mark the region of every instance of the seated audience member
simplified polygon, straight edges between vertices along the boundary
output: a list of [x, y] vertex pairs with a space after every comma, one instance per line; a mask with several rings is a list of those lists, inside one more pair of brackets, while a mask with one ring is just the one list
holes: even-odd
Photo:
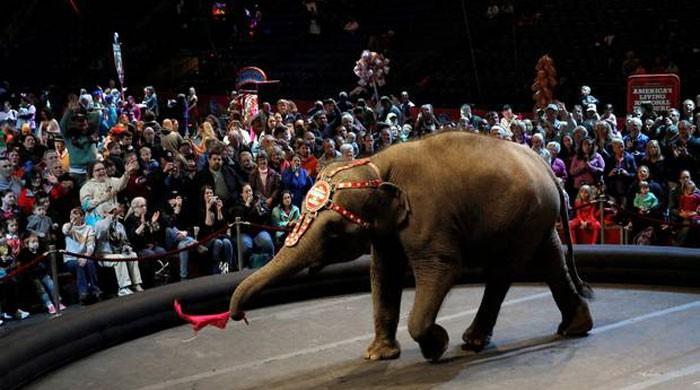
[[[152, 260], [142, 262], [143, 272], [148, 286], [151, 283], [153, 278], [163, 276], [161, 272], [166, 271], [168, 266], [167, 261], [162, 257], [167, 251], [163, 248], [164, 234], [164, 230], [161, 224], [160, 211], [156, 210], [148, 217], [148, 208], [146, 199], [142, 197], [137, 197], [132, 200], [124, 222], [128, 240], [131, 244], [134, 251], [141, 257], [148, 257]], [[154, 260], [156, 256], [161, 256], [158, 260]]]
[[[241, 179], [232, 166], [223, 164], [223, 147], [218, 145], [208, 151], [207, 166], [196, 174], [194, 178], [195, 186], [194, 190], [198, 192], [188, 194], [191, 199], [198, 197], [204, 186], [210, 187], [214, 192], [215, 196], [222, 200], [225, 208], [229, 208], [239, 198], [241, 183]], [[252, 169], [245, 177], [249, 177], [252, 172]]]
[[603, 173], [605, 167], [605, 163], [602, 156], [596, 152], [593, 140], [589, 138], [585, 138], [581, 143], [573, 159], [569, 168], [569, 172], [573, 181], [573, 185], [576, 190], [580, 189], [582, 185], [586, 184], [590, 185], [598, 183]]
[[[96, 253], [105, 259], [100, 265], [114, 268], [119, 288], [117, 295], [120, 296], [130, 295], [135, 291], [139, 292], [143, 291], [142, 282], [138, 261], [136, 261], [137, 255], [133, 251], [129, 242], [125, 227], [119, 220], [122, 214], [122, 210], [121, 205], [114, 203], [107, 203], [98, 207], [98, 211], [103, 218], [95, 225], [96, 243]], [[132, 257], [135, 261], [123, 261]], [[109, 261], [115, 259], [120, 261]]]
[[681, 185], [681, 194], [679, 198], [678, 216], [680, 217], [682, 227], [678, 232], [676, 238], [676, 244], [681, 246], [690, 247], [697, 247], [700, 243], [700, 234], [698, 231], [700, 228], [700, 192], [692, 180], [688, 180]]
[[652, 209], [652, 216], [656, 217], [660, 217], [661, 215], [660, 211], [666, 207], [666, 198], [663, 190], [661, 186], [650, 178], [649, 173], [649, 168], [645, 166], [639, 166], [637, 169], [637, 173], [632, 183], [628, 189], [626, 195], [627, 202], [626, 206], [629, 211], [634, 209], [633, 201], [637, 193], [640, 192], [640, 186], [641, 182], [647, 182], [650, 192], [653, 193], [659, 202], [659, 208]]
[[23, 215], [26, 216], [31, 215], [33, 211], [33, 207], [38, 193], [43, 192], [43, 176], [41, 171], [37, 168], [26, 171], [24, 177], [25, 186], [22, 189], [17, 199], [18, 205]]
[[42, 240], [47, 240], [51, 238], [50, 236], [51, 230], [57, 229], [50, 216], [46, 216], [47, 206], [38, 202], [33, 205], [33, 214], [28, 217], [26, 229], [30, 232], [37, 235]]
[[319, 164], [317, 158], [312, 154], [311, 149], [311, 142], [303, 142], [299, 147], [297, 152], [301, 159], [301, 167], [305, 169], [307, 173], [311, 178], [315, 178], [319, 170]]
[[313, 185], [313, 180], [305, 169], [301, 165], [302, 157], [297, 154], [292, 159], [290, 168], [283, 173], [282, 178], [282, 188], [291, 192], [292, 196], [292, 202], [296, 207], [301, 208], [302, 202], [308, 191]]
[[231, 238], [226, 231], [228, 227], [224, 213], [224, 203], [219, 197], [215, 195], [213, 188], [205, 185], [202, 190], [202, 200], [199, 207], [201, 214], [198, 222], [201, 227], [199, 239], [212, 236], [207, 245], [211, 258], [213, 264], [211, 268], [212, 273], [226, 273], [237, 268], [233, 244]]
[[549, 152], [546, 148], [544, 143], [544, 139], [541, 133], [537, 133], [532, 135], [531, 142], [531, 149], [541, 156], [549, 165], [551, 162], [551, 156]]
[[641, 181], [639, 184], [639, 191], [636, 195], [633, 202], [635, 208], [638, 214], [648, 214], [651, 210], [656, 208], [659, 206], [659, 202], [655, 195], [650, 192], [650, 188], [649, 183], [645, 181]]
[[604, 177], [608, 194], [612, 196], [619, 204], [626, 204], [625, 200], [626, 192], [633, 180], [637, 169], [635, 161], [632, 155], [625, 150], [623, 141], [619, 138], [613, 138], [611, 142], [612, 148], [612, 152], [609, 158], [605, 163]]
[[551, 159], [551, 166], [552, 170], [556, 177], [561, 179], [564, 183], [568, 178], [568, 174], [566, 165], [564, 161], [558, 157], [561, 147], [559, 143], [555, 141], [547, 143], [547, 150], [549, 151]]
[[96, 212], [97, 207], [104, 203], [117, 203], [117, 194], [126, 188], [131, 175], [137, 168], [137, 162], [133, 161], [129, 162], [122, 177], [118, 178], [108, 177], [106, 171], [104, 163], [98, 161], [88, 166], [88, 179], [80, 190], [80, 199], [81, 205], [86, 213], [86, 222], [93, 226], [101, 218]]
[[0, 157], [0, 191], [4, 192], [10, 189], [17, 197], [22, 189], [22, 185], [21, 180], [12, 174], [12, 165], [8, 159], [4, 157]]
[[[244, 224], [241, 228], [241, 235], [243, 259], [243, 263], [248, 265], [252, 268], [257, 268], [265, 264], [274, 256], [275, 250], [272, 238], [268, 231], [262, 228]], [[244, 221], [262, 225], [269, 224], [270, 211], [263, 207], [262, 201], [254, 195], [252, 188], [249, 184], [244, 184], [241, 197], [241, 202], [235, 207], [233, 212], [234, 216], [239, 217]]]
[[100, 300], [102, 296], [102, 289], [99, 287], [96, 268], [94, 260], [76, 256], [69, 253], [73, 253], [88, 256], [93, 256], [95, 249], [95, 233], [94, 228], [85, 222], [85, 215], [81, 208], [74, 208], [70, 214], [70, 222], [63, 225], [62, 230], [65, 237], [65, 248], [66, 252], [71, 252], [64, 254], [64, 266], [72, 273], [76, 276], [80, 304], [88, 304], [93, 302], [91, 296], [95, 299]]
[[257, 168], [249, 178], [251, 186], [256, 196], [263, 202], [263, 206], [270, 211], [279, 200], [281, 188], [281, 178], [280, 174], [271, 168], [269, 168], [269, 164], [267, 153], [260, 151], [256, 159], [257, 163]]
[[[575, 217], [569, 222], [572, 236], [572, 241], [575, 245], [577, 243], [588, 244], [593, 244], [597, 243], [601, 228], [600, 223], [595, 217], [595, 204], [591, 203], [593, 199], [591, 186], [587, 185], [582, 185], [579, 189], [574, 205], [575, 213]], [[585, 242], [579, 242], [578, 235], [579, 231], [585, 231], [588, 238]]]
[[648, 167], [650, 171], [650, 178], [662, 186], [662, 188], [668, 188], [668, 183], [671, 179], [668, 175], [669, 173], [667, 163], [665, 157], [662, 153], [658, 140], [650, 140], [646, 145], [646, 151], [643, 158], [639, 162], [639, 166], [644, 165]]
[[[282, 193], [282, 200], [280, 204], [273, 209], [271, 217], [273, 225], [278, 227], [285, 228], [292, 222], [298, 220], [300, 216], [300, 209], [292, 203], [292, 193], [288, 190], [284, 190]], [[282, 245], [288, 233], [283, 231], [279, 231], [275, 233], [276, 243], [278, 247]]]
[[194, 246], [195, 240], [193, 237], [193, 228], [191, 220], [188, 216], [187, 211], [183, 209], [183, 197], [177, 192], [171, 192], [167, 203], [165, 216], [166, 230], [166, 248], [170, 250], [175, 249], [181, 250], [178, 254], [179, 262], [179, 274], [180, 280], [186, 280], [189, 276], [189, 260], [190, 250], [183, 250], [181, 249]]
[[[49, 275], [49, 268], [47, 262], [47, 258], [36, 264], [25, 274], [21, 274], [18, 276], [31, 283], [27, 284], [20, 283], [20, 285], [24, 285], [29, 288], [33, 288], [36, 293], [47, 310], [51, 314], [56, 314], [57, 310], [65, 310], [66, 308], [61, 302], [61, 298], [56, 302], [51, 301], [55, 291], [55, 287], [52, 279]], [[21, 249], [17, 259], [19, 266], [27, 265], [42, 254], [39, 238], [35, 233], [27, 232], [23, 236]]]
[[684, 184], [691, 180], [691, 176], [689, 171], [685, 170], [680, 173], [678, 184], [679, 184], [672, 188], [670, 194], [668, 208], [671, 221], [678, 223], [682, 221], [679, 215], [679, 208], [680, 198], [683, 193], [682, 191]]

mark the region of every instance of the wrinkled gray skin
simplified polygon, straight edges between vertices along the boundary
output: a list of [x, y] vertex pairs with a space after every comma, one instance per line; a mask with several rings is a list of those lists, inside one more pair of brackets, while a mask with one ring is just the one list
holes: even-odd
[[[269, 284], [306, 268], [357, 259], [369, 242], [372, 247], [371, 281], [374, 310], [375, 338], [368, 347], [365, 357], [373, 360], [398, 358], [400, 350], [396, 335], [402, 289], [402, 276], [408, 265], [412, 268], [416, 284], [415, 299], [408, 323], [409, 334], [418, 343], [425, 358], [434, 361], [441, 357], [448, 345], [448, 334], [435, 320], [444, 298], [465, 267], [485, 267], [486, 283], [483, 299], [475, 318], [463, 335], [464, 348], [480, 351], [489, 343], [501, 304], [511, 284], [511, 277], [515, 271], [527, 270], [543, 276], [563, 316], [557, 333], [567, 336], [585, 335], [593, 326], [587, 303], [581, 298], [586, 288], [576, 274], [572, 256], [567, 265], [555, 227], [560, 211], [560, 192], [546, 163], [532, 151], [517, 144], [474, 134], [447, 132], [413, 142], [393, 146], [371, 158], [386, 183], [378, 189], [338, 190], [332, 200], [373, 224], [368, 230], [348, 221], [332, 210], [323, 210], [295, 247], [284, 247], [271, 262], [245, 279], [233, 293], [230, 302], [231, 318], [238, 319], [245, 303], [251, 296]], [[331, 181], [376, 179], [376, 173], [366, 165], [338, 173]], [[568, 236], [568, 224], [564, 224]]]

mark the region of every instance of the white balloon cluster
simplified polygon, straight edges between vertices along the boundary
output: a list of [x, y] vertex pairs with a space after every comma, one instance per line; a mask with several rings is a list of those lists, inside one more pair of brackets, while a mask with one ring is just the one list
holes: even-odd
[[367, 86], [380, 87], [386, 83], [385, 77], [389, 72], [390, 68], [389, 66], [390, 60], [386, 58], [381, 54], [376, 52], [372, 52], [368, 50], [364, 50], [361, 55], [360, 59], [357, 61], [353, 71], [359, 78], [358, 84], [363, 87]]

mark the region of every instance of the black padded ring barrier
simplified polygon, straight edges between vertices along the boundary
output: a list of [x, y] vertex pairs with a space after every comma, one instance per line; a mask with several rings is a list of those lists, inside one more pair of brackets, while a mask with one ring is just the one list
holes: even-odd
[[[180, 299], [188, 313], [209, 313], [227, 310], [229, 296], [240, 281], [253, 271], [245, 271], [240, 273], [205, 277], [151, 289], [146, 292], [103, 302], [33, 325], [18, 329], [0, 339], [0, 389], [15, 389], [55, 369], [100, 350], [175, 326], [184, 324], [173, 311], [173, 299]], [[575, 247], [577, 266], [583, 278], [590, 282], [639, 283], [700, 287], [700, 249], [606, 245], [594, 246], [579, 245]], [[332, 265], [315, 274], [304, 272], [264, 290], [253, 299], [249, 308], [335, 295], [369, 291], [369, 256], [364, 256], [352, 262]], [[464, 272], [462, 282], [478, 281], [481, 277], [478, 269]], [[231, 327], [244, 326], [240, 323], [231, 323]]]

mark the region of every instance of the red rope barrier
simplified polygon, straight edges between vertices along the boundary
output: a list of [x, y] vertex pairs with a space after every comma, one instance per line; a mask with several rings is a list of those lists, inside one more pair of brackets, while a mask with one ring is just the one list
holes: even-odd
[[289, 232], [293, 230], [288, 227], [283, 227], [273, 226], [262, 224], [253, 223], [251, 222], [241, 221], [241, 224], [259, 228], [266, 230], [278, 231]]
[[34, 258], [28, 262], [16, 268], [12, 271], [5, 275], [4, 277], [0, 278], [0, 280], [4, 279], [11, 278], [17, 275], [25, 272], [32, 268], [37, 264], [44, 260], [51, 251], [39, 255]]

